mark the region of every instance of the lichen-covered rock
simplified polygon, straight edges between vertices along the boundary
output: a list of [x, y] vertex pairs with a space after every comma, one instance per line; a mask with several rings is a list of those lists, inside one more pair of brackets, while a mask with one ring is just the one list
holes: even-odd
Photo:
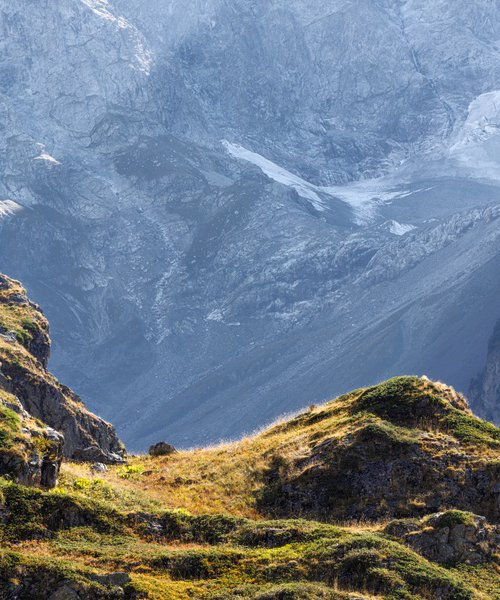
[[57, 381], [46, 369], [50, 352], [50, 343], [48, 323], [38, 306], [29, 301], [24, 290], [19, 283], [4, 276], [0, 276], [0, 389], [15, 396], [29, 414], [64, 435], [64, 456], [70, 457], [79, 449], [95, 446], [101, 448], [104, 453], [123, 455], [124, 449], [116, 434], [113, 426], [88, 411], [79, 398], [68, 388]]
[[6, 476], [12, 480], [30, 486], [40, 486], [52, 489], [56, 484], [63, 456], [64, 436], [34, 419], [22, 408], [21, 404], [17, 398], [0, 389], [0, 475]]
[[395, 521], [388, 524], [385, 529], [386, 533], [404, 542], [420, 554], [428, 559], [445, 565], [450, 564], [463, 563], [476, 565], [489, 562], [500, 547], [500, 526], [490, 526], [484, 517], [455, 510], [435, 514], [418, 521]]

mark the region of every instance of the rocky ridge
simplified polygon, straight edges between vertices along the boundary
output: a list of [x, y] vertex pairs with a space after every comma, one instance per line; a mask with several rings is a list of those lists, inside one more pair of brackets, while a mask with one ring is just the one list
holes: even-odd
[[77, 396], [68, 388], [62, 385], [47, 371], [50, 349], [48, 324], [39, 307], [29, 300], [25, 291], [18, 282], [0, 275], [0, 399], [2, 415], [2, 473], [22, 483], [51, 487], [55, 486], [63, 455], [70, 458], [79, 449], [96, 446], [109, 458], [121, 459], [124, 449], [117, 437], [112, 426], [89, 412]]

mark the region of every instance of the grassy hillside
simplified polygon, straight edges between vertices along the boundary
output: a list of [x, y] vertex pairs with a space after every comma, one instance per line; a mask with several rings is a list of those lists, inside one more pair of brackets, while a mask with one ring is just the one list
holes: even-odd
[[498, 599], [500, 586], [498, 510], [500, 430], [474, 417], [461, 396], [444, 385], [417, 378], [398, 378], [371, 388], [358, 390], [238, 442], [218, 447], [175, 453], [165, 457], [133, 456], [125, 466], [110, 467], [107, 472], [94, 475], [87, 464], [64, 463], [58, 487], [51, 491], [33, 490], [4, 480], [1, 486], [2, 502], [0, 589], [18, 591], [7, 598], [62, 598], [251, 599], [269, 600], [308, 599]]
[[[172, 509], [183, 508], [195, 514], [224, 512], [251, 518], [288, 515], [312, 517], [338, 521], [409, 516], [455, 507], [478, 510], [479, 506], [495, 521], [499, 517], [494, 500], [494, 487], [500, 472], [500, 429], [473, 416], [462, 396], [445, 385], [414, 377], [401, 377], [372, 388], [358, 390], [278, 424], [259, 434], [235, 443], [178, 453], [164, 458], [130, 457], [128, 468], [112, 470], [107, 477], [108, 482]], [[310, 480], [329, 492], [336, 503], [325, 500], [323, 507], [316, 505], [322, 489], [314, 489]], [[476, 495], [466, 487], [475, 475], [484, 479]], [[67, 478], [84, 475], [79, 467], [66, 465], [65, 472]], [[407, 457], [400, 470], [381, 470], [380, 464], [394, 465]], [[284, 502], [295, 490], [303, 495], [303, 502]], [[391, 497], [403, 501], [401, 506], [384, 506]], [[354, 470], [359, 480], [363, 474], [367, 481], [344, 480]], [[411, 469], [418, 469], [413, 482], [406, 477]], [[366, 498], [355, 497], [356, 493], [365, 490]], [[307, 503], [308, 493], [316, 503]], [[378, 485], [371, 481], [375, 473]], [[427, 476], [424, 483], [418, 474]]]

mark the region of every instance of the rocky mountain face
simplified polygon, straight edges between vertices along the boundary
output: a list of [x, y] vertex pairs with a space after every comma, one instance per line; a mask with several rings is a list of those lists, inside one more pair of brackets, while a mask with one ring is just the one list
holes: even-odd
[[[52, 369], [82, 395], [91, 409], [113, 421], [131, 448], [142, 448], [163, 438], [183, 447], [238, 435], [305, 404], [402, 372], [417, 372], [448, 380], [464, 392], [485, 368], [489, 340], [498, 319], [499, 185], [500, 7], [491, 1], [372, 0], [323, 2], [162, 0], [147, 6], [130, 0], [65, 0], [57, 3], [0, 1], [0, 128], [0, 257], [3, 271], [23, 280], [51, 319], [54, 342]], [[498, 419], [498, 405], [473, 395], [474, 405], [490, 418]]]
[[124, 449], [112, 426], [88, 411], [78, 397], [68, 388], [60, 384], [47, 370], [50, 347], [48, 324], [39, 307], [31, 302], [18, 282], [0, 275], [0, 472], [25, 485], [55, 486], [63, 456], [72, 457], [78, 452], [91, 447], [99, 448], [101, 460], [111, 459], [122, 460]]
[[496, 419], [500, 397], [500, 320], [496, 326], [489, 342], [486, 366], [482, 373], [473, 382], [471, 386], [471, 397], [483, 414], [493, 420]]

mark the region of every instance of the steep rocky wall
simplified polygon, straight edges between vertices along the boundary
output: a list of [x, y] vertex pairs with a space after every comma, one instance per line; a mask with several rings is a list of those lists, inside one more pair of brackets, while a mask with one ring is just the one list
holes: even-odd
[[494, 422], [498, 422], [500, 418], [500, 321], [498, 321], [493, 332], [489, 342], [486, 364], [485, 368], [471, 384], [470, 396], [478, 411], [483, 417]]
[[[51, 488], [57, 484], [57, 480], [63, 456], [64, 437], [56, 431], [30, 416], [15, 396], [7, 393], [0, 387], [0, 474], [24, 485]], [[4, 377], [0, 376], [0, 386], [6, 382]]]
[[64, 435], [64, 455], [70, 457], [79, 449], [96, 446], [109, 453], [123, 453], [123, 448], [112, 426], [88, 411], [79, 398], [68, 388], [60, 384], [46, 369], [50, 350], [50, 341], [47, 321], [38, 306], [29, 301], [25, 291], [19, 283], [4, 276], [0, 276], [0, 391], [10, 394], [19, 401], [27, 415], [44, 423]]
[[[498, 3], [434, 0], [344, 2], [179, 0], [149, 3], [126, 0], [2, 1], [0, 5], [0, 30], [5, 41], [0, 59], [0, 120], [5, 133], [0, 140], [0, 256], [4, 270], [25, 282], [50, 316], [54, 341], [52, 370], [80, 393], [90, 409], [113, 421], [130, 446], [142, 450], [163, 437], [184, 448], [238, 436], [301, 406], [402, 372], [425, 373], [465, 390], [482, 367], [487, 340], [497, 319], [498, 278], [487, 269], [498, 258], [500, 219], [485, 213], [485, 206], [500, 201], [494, 145], [496, 90], [500, 89], [500, 15]], [[273, 182], [256, 166], [231, 154], [222, 139], [275, 163]], [[282, 172], [305, 181], [302, 198]], [[370, 219], [358, 220], [367, 201]], [[310, 201], [320, 197], [321, 212]]]

